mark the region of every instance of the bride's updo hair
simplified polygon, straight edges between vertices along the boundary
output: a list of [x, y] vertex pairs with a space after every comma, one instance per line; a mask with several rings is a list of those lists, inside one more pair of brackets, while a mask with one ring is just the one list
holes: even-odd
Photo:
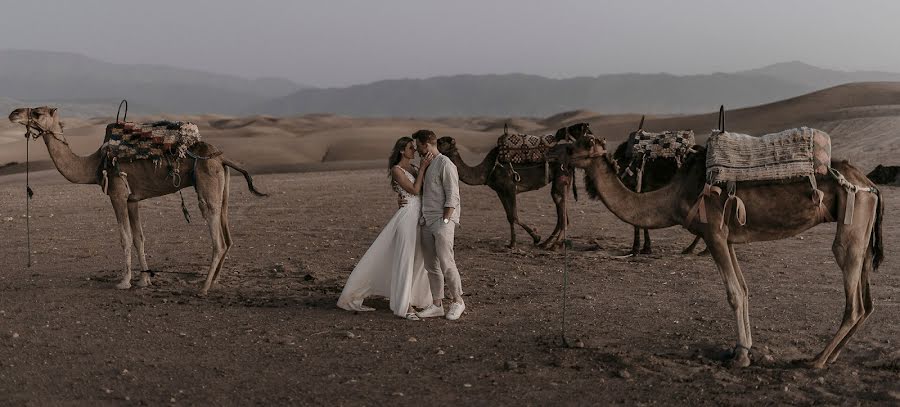
[[403, 151], [409, 143], [413, 142], [413, 138], [404, 136], [397, 140], [390, 155], [389, 160], [389, 170], [388, 175], [390, 178], [391, 174], [392, 168], [400, 162], [402, 157]]

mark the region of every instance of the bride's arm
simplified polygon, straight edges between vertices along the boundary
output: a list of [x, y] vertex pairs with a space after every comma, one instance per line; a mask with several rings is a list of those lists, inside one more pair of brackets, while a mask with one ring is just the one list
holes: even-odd
[[418, 172], [415, 182], [411, 183], [405, 175], [403, 170], [398, 166], [392, 167], [392, 176], [394, 181], [404, 189], [404, 190], [413, 195], [420, 195], [421, 193], [425, 171], [428, 167], [433, 157], [429, 156], [421, 161], [421, 167]]

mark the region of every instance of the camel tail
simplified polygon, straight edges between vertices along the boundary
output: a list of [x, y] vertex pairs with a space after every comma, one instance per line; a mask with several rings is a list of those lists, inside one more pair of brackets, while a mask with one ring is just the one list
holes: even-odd
[[263, 193], [254, 188], [252, 176], [249, 174], [250, 173], [233, 162], [223, 157], [222, 162], [224, 166], [232, 168], [242, 173], [248, 185], [250, 191], [257, 196], [264, 197], [268, 196], [268, 194]]
[[873, 228], [871, 240], [873, 255], [873, 270], [877, 270], [884, 259], [883, 236], [883, 224], [882, 226], [884, 209], [883, 198], [882, 194], [876, 190], [876, 196], [878, 199], [875, 222]]
[[578, 194], [577, 185], [575, 177], [574, 170], [571, 178], [573, 195], [575, 201], [578, 201]]

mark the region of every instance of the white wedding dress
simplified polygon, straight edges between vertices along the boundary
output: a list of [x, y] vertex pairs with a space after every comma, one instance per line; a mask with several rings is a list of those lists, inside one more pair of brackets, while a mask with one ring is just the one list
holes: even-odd
[[[369, 311], [373, 309], [362, 305], [364, 298], [374, 296], [382, 296], [390, 299], [390, 309], [398, 316], [405, 317], [409, 306], [425, 307], [433, 302], [419, 242], [418, 224], [421, 202], [419, 196], [410, 194], [394, 182], [394, 190], [407, 201], [406, 205], [398, 209], [350, 274], [336, 305], [343, 309], [354, 311]], [[410, 181], [414, 183], [415, 179], [408, 171], [400, 167]]]

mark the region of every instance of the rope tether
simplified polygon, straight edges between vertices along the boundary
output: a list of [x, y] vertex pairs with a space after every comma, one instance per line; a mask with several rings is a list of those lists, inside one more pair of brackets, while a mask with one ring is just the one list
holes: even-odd
[[[562, 230], [563, 251], [564, 255], [563, 272], [563, 286], [561, 334], [562, 345], [567, 348], [572, 347], [569, 343], [566, 335], [567, 327], [566, 323], [567, 305], [568, 272], [568, 265], [569, 261], [568, 254], [568, 249], [572, 246], [572, 242], [568, 238], [568, 205], [566, 207], [566, 227]], [[575, 177], [571, 177], [571, 186], [575, 188]]]
[[33, 195], [33, 192], [30, 186], [30, 138], [30, 128], [27, 128], [25, 138], [26, 136], [26, 222], [27, 256], [27, 266], [29, 269], [32, 265], [32, 253], [30, 239], [30, 201]]

